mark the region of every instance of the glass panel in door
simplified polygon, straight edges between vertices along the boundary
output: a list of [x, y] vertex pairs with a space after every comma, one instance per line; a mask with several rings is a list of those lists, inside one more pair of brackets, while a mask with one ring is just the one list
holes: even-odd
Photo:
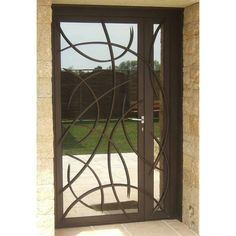
[[140, 103], [138, 96], [137, 55], [137, 24], [97, 23], [61, 22], [60, 26], [61, 52], [61, 121], [62, 139], [63, 193], [63, 218], [134, 213], [138, 212], [138, 125], [138, 111]]

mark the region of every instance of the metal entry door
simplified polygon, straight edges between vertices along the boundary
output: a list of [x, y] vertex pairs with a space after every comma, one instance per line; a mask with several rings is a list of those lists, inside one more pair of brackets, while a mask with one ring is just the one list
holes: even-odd
[[[169, 73], [166, 68], [171, 68], [169, 63], [165, 45], [169, 41], [168, 21], [149, 17], [144, 19], [139, 17], [102, 17], [82, 15], [65, 16], [61, 8], [54, 7], [54, 44], [55, 130], [56, 213], [56, 226], [61, 227], [123, 222], [176, 217], [178, 205], [176, 181], [171, 180], [180, 177], [176, 175], [171, 178], [171, 172], [170, 161], [175, 169], [173, 175], [178, 169], [177, 162], [170, 159], [171, 155], [171, 125], [174, 120], [171, 115], [169, 98], [171, 85]], [[89, 8], [87, 13], [96, 12], [94, 8]], [[177, 160], [178, 153], [173, 154]], [[176, 130], [173, 134], [176, 139]]]

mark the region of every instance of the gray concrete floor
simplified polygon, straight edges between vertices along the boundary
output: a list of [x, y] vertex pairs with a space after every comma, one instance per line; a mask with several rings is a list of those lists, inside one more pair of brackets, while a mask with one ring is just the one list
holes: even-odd
[[72, 228], [60, 229], [56, 230], [56, 236], [197, 236], [197, 234], [192, 231], [184, 224], [176, 220], [163, 220], [159, 221], [150, 221], [133, 223], [119, 224], [108, 225], [96, 226], [84, 227]]

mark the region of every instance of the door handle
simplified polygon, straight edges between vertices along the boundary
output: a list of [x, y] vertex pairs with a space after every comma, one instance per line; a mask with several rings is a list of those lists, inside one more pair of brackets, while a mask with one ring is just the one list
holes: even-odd
[[141, 124], [144, 124], [144, 116], [141, 116], [141, 118], [128, 118], [128, 120], [137, 121], [141, 122]]

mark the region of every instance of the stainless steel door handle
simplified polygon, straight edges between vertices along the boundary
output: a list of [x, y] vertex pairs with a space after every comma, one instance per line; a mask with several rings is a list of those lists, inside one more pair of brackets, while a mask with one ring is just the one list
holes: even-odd
[[141, 122], [141, 124], [144, 124], [144, 116], [141, 116], [141, 118], [128, 118], [128, 120], [137, 121]]

